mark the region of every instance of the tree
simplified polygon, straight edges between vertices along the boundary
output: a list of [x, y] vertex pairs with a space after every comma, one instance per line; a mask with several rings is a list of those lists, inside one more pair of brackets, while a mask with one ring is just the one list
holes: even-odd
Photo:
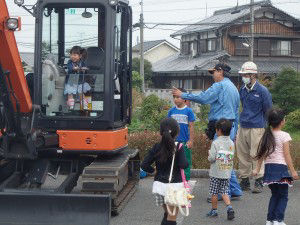
[[[152, 83], [152, 65], [148, 60], [144, 60], [144, 66], [145, 82], [149, 85], [153, 84]], [[132, 70], [135, 71], [139, 72], [140, 70], [140, 59], [138, 58], [133, 58], [132, 63]]]
[[274, 81], [271, 89], [272, 97], [274, 104], [281, 108], [287, 114], [300, 108], [300, 73], [299, 73], [294, 70], [290, 68], [284, 68], [275, 79]]
[[136, 71], [132, 71], [132, 87], [139, 91], [142, 91], [142, 79], [140, 74]]

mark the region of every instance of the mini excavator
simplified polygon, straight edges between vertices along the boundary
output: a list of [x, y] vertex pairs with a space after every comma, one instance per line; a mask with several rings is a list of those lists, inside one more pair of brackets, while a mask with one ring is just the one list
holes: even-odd
[[[0, 224], [39, 225], [107, 225], [110, 221], [111, 213], [118, 214], [136, 190], [139, 180], [140, 163], [138, 150], [128, 148], [128, 126], [131, 118], [132, 19], [132, 11], [127, 0], [37, 0], [34, 5], [26, 5], [23, 0], [14, 0], [14, 3], [28, 11], [35, 19], [34, 70], [25, 76], [14, 33], [21, 29], [21, 18], [10, 16], [5, 0], [0, 0], [0, 156]], [[68, 75], [67, 65], [70, 59], [69, 51], [74, 46], [79, 46], [85, 50], [84, 59], [85, 67], [80, 74], [69, 75], [77, 90], [74, 94], [74, 108], [70, 108], [67, 103], [67, 97], [64, 92]], [[83, 94], [84, 85], [90, 88]], [[88, 103], [83, 105], [83, 98]]]

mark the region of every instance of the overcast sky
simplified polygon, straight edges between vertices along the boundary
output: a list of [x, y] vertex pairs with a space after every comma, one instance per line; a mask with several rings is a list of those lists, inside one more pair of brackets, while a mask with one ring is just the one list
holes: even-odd
[[[214, 11], [225, 8], [234, 6], [237, 4], [237, 0], [161, 0], [144, 0], [144, 19], [145, 23], [182, 23], [187, 24], [198, 22], [203, 19], [212, 15]], [[34, 20], [32, 16], [24, 10], [15, 5], [12, 0], [7, 0], [8, 7], [11, 15], [17, 16], [21, 15], [22, 19], [22, 31], [16, 32], [16, 36], [20, 51], [33, 52], [34, 32]], [[153, 40], [166, 39], [179, 47], [179, 41], [170, 37], [170, 34], [184, 27], [182, 26], [159, 26], [152, 29], [145, 29], [145, 41]], [[275, 5], [274, 6], [288, 13], [297, 18], [300, 18], [300, 0], [275, 0], [271, 2]], [[133, 23], [137, 23], [139, 19], [140, 9], [140, 0], [131, 0], [130, 3], [133, 9]], [[133, 35], [133, 44], [136, 44], [139, 37], [139, 31], [137, 28]], [[251, 0], [238, 0], [239, 5], [247, 4]], [[37, 0], [25, 0], [25, 4], [32, 4]], [[151, 28], [151, 24], [147, 26]]]

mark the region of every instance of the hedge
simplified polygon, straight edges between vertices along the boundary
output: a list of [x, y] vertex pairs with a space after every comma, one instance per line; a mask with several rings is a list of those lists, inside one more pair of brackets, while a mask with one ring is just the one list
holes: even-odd
[[[192, 167], [198, 169], [209, 169], [209, 163], [207, 159], [208, 155], [208, 152], [210, 148], [211, 142], [206, 139], [203, 132], [199, 131], [196, 131], [195, 136], [194, 146], [192, 150]], [[140, 149], [140, 155], [142, 161], [147, 152], [156, 143], [160, 141], [160, 136], [159, 132], [149, 131], [144, 131], [140, 132], [130, 133], [129, 138], [129, 148]], [[292, 142], [291, 149], [291, 154], [296, 168], [300, 170], [300, 152], [299, 150], [300, 142]], [[238, 168], [238, 161], [235, 155], [235, 168]]]

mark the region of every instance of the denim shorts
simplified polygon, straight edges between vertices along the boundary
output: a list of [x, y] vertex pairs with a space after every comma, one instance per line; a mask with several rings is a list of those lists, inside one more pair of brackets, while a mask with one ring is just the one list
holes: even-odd
[[275, 183], [284, 184], [289, 184], [291, 185], [293, 181], [293, 179], [289, 174], [287, 165], [282, 164], [278, 164], [270, 163], [269, 164], [265, 164], [265, 171], [263, 181], [264, 185], [267, 185]]

